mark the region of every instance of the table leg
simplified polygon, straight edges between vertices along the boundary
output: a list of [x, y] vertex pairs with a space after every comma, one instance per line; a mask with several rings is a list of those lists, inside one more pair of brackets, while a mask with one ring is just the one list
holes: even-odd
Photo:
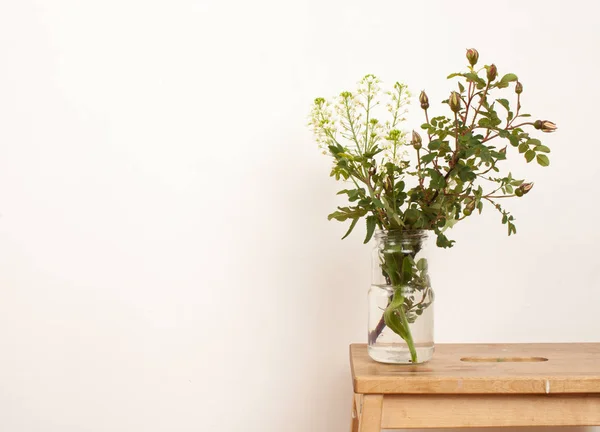
[[360, 415], [359, 432], [381, 432], [381, 424], [383, 400], [383, 395], [363, 395], [362, 407]]
[[360, 406], [360, 395], [356, 394], [353, 394], [352, 404], [351, 419], [351, 425], [350, 432], [359, 432], [359, 428]]

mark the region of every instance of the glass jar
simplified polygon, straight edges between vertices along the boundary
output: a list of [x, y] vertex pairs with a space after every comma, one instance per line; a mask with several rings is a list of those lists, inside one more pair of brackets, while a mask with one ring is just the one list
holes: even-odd
[[428, 233], [423, 229], [413, 231], [380, 231], [375, 234], [376, 243], [372, 257], [372, 283], [368, 296], [369, 311], [368, 324], [368, 351], [371, 358], [377, 362], [397, 364], [422, 363], [431, 359], [434, 350], [433, 333], [433, 307], [434, 295], [428, 274], [427, 246], [428, 242]]

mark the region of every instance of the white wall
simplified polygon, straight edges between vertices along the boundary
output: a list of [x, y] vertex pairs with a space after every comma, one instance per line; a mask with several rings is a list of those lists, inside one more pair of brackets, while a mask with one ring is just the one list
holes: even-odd
[[[325, 221], [338, 186], [328, 178], [329, 161], [319, 153], [305, 125], [311, 100], [352, 86], [364, 73], [376, 73], [388, 82], [403, 79], [417, 92], [426, 87], [432, 100], [441, 100], [449, 90], [446, 74], [462, 66], [465, 47], [478, 47], [483, 62], [495, 62], [501, 72], [517, 72], [525, 85], [525, 108], [559, 124], [560, 132], [544, 139], [554, 149], [551, 168], [528, 170], [537, 187], [526, 199], [509, 203], [517, 218], [519, 234], [509, 239], [493, 211], [455, 228], [456, 248], [437, 252], [432, 274], [437, 292], [437, 341], [599, 341], [600, 288], [597, 266], [598, 224], [597, 153], [598, 77], [600, 32], [595, 4], [589, 1], [500, 2], [388, 1], [278, 1], [4, 0], [0, 8], [0, 432], [185, 431], [335, 431], [347, 429], [351, 390], [347, 362], [347, 344], [365, 340], [365, 297], [369, 279], [369, 248], [362, 245], [360, 235], [339, 242], [346, 227]], [[523, 164], [514, 163], [514, 172], [523, 172]]]

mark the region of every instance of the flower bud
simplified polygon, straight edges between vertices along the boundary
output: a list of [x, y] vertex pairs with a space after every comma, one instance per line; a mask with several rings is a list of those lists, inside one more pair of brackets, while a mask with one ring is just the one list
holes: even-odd
[[412, 134], [412, 138], [411, 143], [415, 149], [419, 150], [422, 146], [422, 139], [420, 135], [420, 134], [413, 130]]
[[473, 48], [469, 48], [471, 49], [467, 49], [467, 51], [466, 56], [471, 66], [473, 66], [477, 63], [479, 56], [479, 54], [477, 50]]
[[533, 187], [534, 183], [525, 183], [521, 184], [520, 188], [523, 190], [524, 194], [528, 193]]
[[471, 200], [466, 206], [464, 210], [463, 211], [464, 215], [468, 216], [472, 214], [472, 213], [475, 208], [476, 204], [475, 200]]
[[493, 81], [497, 76], [497, 67], [493, 64], [487, 68], [487, 78], [489, 82]]
[[393, 183], [392, 178], [388, 176], [385, 181], [385, 187], [386, 191], [391, 192], [393, 191]]
[[369, 175], [372, 176], [376, 174], [377, 170], [375, 166], [371, 166], [368, 171]]
[[554, 132], [557, 128], [556, 124], [550, 121], [546, 120], [538, 120], [534, 122], [534, 125], [535, 129], [541, 130], [542, 132], [549, 133]]
[[422, 109], [427, 110], [429, 107], [429, 101], [427, 96], [425, 92], [423, 90], [420, 94], [419, 99], [420, 104]]
[[515, 196], [516, 194], [519, 198], [520, 197], [528, 193], [533, 187], [533, 183], [522, 183], [515, 191]]
[[460, 95], [456, 92], [451, 92], [448, 102], [451, 110], [456, 113], [460, 111], [461, 107], [461, 100]]
[[396, 129], [392, 129], [389, 133], [387, 139], [391, 141], [397, 141], [401, 138], [401, 134], [402, 135], [400, 131]]
[[515, 93], [517, 94], [521, 94], [523, 90], [523, 86], [518, 80], [515, 86]]

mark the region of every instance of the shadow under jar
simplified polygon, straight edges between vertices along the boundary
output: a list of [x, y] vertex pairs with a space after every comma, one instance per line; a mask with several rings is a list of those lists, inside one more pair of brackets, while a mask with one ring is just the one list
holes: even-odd
[[428, 261], [427, 257], [428, 233], [425, 229], [413, 231], [378, 231], [375, 235], [376, 243], [372, 257], [372, 284], [368, 294], [369, 313], [368, 322], [368, 353], [373, 360], [384, 363], [401, 364], [423, 363], [431, 359], [434, 351], [433, 332], [434, 328], [433, 313], [434, 295], [428, 274]]

